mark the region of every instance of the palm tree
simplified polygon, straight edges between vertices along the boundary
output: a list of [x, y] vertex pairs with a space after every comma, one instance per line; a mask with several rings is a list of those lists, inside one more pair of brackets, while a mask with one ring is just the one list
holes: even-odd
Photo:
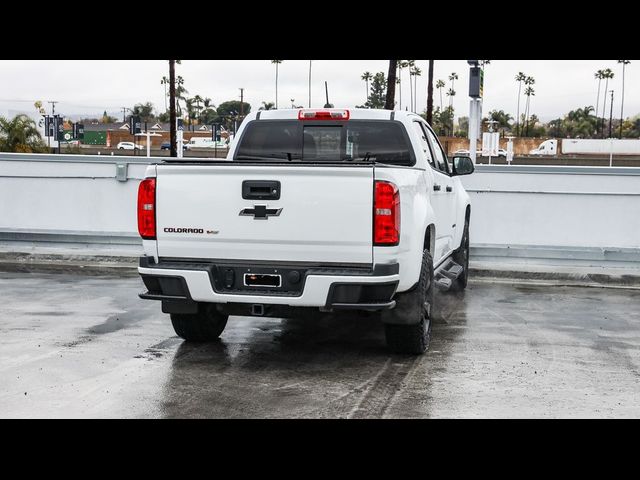
[[280, 63], [281, 65], [282, 61], [283, 60], [271, 60], [271, 64], [275, 64], [276, 69], [275, 84], [276, 89], [275, 90], [276, 95], [275, 102], [275, 108], [278, 109], [278, 68]]
[[262, 106], [258, 109], [261, 110], [270, 110], [274, 109], [275, 105], [273, 102], [267, 102], [263, 101], [262, 104]]
[[167, 109], [167, 86], [169, 83], [169, 78], [168, 78], [165, 76], [163, 76], [161, 80], [161, 85], [164, 85], [164, 89], [165, 93], [164, 98], [165, 108], [165, 112]]
[[25, 114], [19, 114], [10, 120], [0, 116], [0, 151], [21, 153], [44, 152], [48, 150], [37, 128], [35, 121]]
[[414, 113], [417, 109], [417, 77], [422, 75], [421, 74], [421, 70], [418, 66], [413, 66], [410, 70], [410, 76], [413, 77], [414, 86], [413, 87], [413, 93], [414, 91], [416, 96], [412, 95], [412, 110]]
[[447, 108], [451, 109], [453, 108], [452, 106], [453, 100], [452, 100], [456, 93], [451, 87], [446, 93], [446, 94], [449, 98], [449, 107]]
[[402, 69], [405, 68], [410, 67], [412, 61], [410, 60], [398, 60], [397, 67], [398, 65], [398, 79], [397, 83], [399, 87], [399, 109], [401, 110], [402, 106], [402, 102], [401, 81], [402, 80], [401, 75]]
[[182, 115], [182, 109], [180, 101], [184, 102], [186, 107], [186, 100], [187, 102], [186, 94], [188, 94], [188, 90], [183, 86], [184, 80], [182, 76], [177, 76], [176, 81], [175, 96], [176, 102], [177, 114], [180, 118]]
[[[525, 90], [524, 93], [527, 97], [525, 111], [525, 136], [529, 137], [528, 136], [529, 128], [529, 122], [530, 98], [531, 96], [535, 96], [535, 90], [530, 85], [534, 83], [535, 82], [527, 83], [525, 80], [525, 84], [529, 85]], [[530, 76], [527, 80], [533, 80]]]
[[630, 63], [630, 60], [618, 60], [618, 63], [621, 63], [623, 68], [622, 75], [622, 92], [621, 105], [620, 128], [620, 138], [622, 138], [623, 113], [624, 103], [625, 80], [625, 69], [626, 65]]
[[436, 83], [436, 87], [439, 91], [440, 99], [440, 109], [442, 112], [443, 108], [443, 105], [442, 90], [445, 86], [445, 82], [443, 80], [439, 79]]
[[454, 86], [454, 81], [458, 79], [459, 78], [457, 73], [453, 72], [449, 77], [449, 79], [451, 82], [451, 87], [450, 91], [452, 91], [454, 92], [452, 96], [451, 94], [450, 97], [450, 105], [448, 106], [452, 107], [453, 95], [454, 95], [455, 95]]
[[604, 77], [604, 72], [602, 69], [597, 71], [594, 75], [594, 76], [598, 81], [597, 99], [595, 112], [595, 116], [598, 117], [599, 105], [599, 98], [600, 94], [601, 82]]
[[196, 118], [200, 121], [200, 113], [202, 109], [203, 108], [199, 105], [203, 102], [203, 98], [200, 95], [196, 94], [193, 98], [193, 102], [195, 105], [196, 114]]
[[608, 81], [614, 77], [614, 74], [610, 68], [608, 68], [603, 71], [603, 77], [605, 80], [605, 87], [603, 97], [603, 112], [601, 124], [601, 133], [600, 131], [601, 138], [604, 134], [604, 127], [606, 112], [606, 103], [607, 97], [606, 93], [608, 90]]
[[365, 103], [367, 99], [368, 101], [369, 93], [369, 81], [372, 80], [373, 76], [370, 71], [367, 71], [362, 74], [361, 79], [366, 82], [366, 94]]
[[516, 136], [519, 136], [520, 133], [519, 128], [519, 122], [520, 118], [519, 109], [521, 94], [521, 90], [522, 82], [526, 80], [527, 76], [522, 72], [519, 72], [515, 79], [518, 83], [518, 91], [517, 104], [516, 127]]

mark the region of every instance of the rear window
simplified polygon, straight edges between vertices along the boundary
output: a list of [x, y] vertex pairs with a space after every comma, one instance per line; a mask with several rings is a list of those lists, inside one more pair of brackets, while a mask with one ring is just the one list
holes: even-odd
[[405, 129], [401, 123], [387, 120], [370, 121], [366, 120], [351, 120], [343, 122], [334, 121], [316, 122], [292, 120], [258, 120], [249, 123], [239, 141], [234, 160], [333, 162], [354, 162], [373, 161], [380, 163], [410, 166], [416, 164]]

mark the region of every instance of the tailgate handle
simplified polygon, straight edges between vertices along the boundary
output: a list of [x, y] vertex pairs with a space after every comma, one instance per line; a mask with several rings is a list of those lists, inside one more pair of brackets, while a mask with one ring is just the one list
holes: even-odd
[[279, 181], [251, 180], [246, 180], [242, 182], [242, 198], [249, 200], [276, 200], [280, 199], [281, 185]]

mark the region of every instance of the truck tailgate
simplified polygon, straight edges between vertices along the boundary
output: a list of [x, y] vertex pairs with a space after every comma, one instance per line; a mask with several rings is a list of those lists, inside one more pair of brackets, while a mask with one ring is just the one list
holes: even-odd
[[[359, 263], [372, 264], [372, 213], [374, 168], [370, 165], [354, 166], [264, 165], [219, 164], [159, 165], [157, 169], [157, 244], [159, 257], [242, 260]], [[254, 197], [274, 197], [272, 189], [263, 187], [277, 184], [279, 199]]]

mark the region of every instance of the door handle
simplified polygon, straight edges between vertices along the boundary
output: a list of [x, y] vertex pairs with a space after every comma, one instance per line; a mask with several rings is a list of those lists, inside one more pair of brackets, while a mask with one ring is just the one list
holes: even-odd
[[452, 188], [451, 186], [447, 186], [446, 189], [447, 192], [452, 192]]
[[441, 189], [441, 185], [435, 184], [434, 183], [433, 190], [436, 191], [440, 191]]

